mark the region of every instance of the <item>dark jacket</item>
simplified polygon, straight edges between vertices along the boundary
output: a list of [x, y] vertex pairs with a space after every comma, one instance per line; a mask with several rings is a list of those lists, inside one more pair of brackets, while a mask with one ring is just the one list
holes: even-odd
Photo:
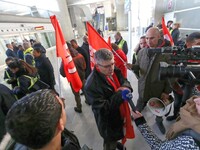
[[86, 64], [86, 79], [88, 77], [91, 71], [90, 64], [90, 56], [88, 52], [84, 49], [80, 47], [79, 47], [76, 49], [78, 52], [79, 53], [84, 57]]
[[2, 84], [0, 84], [0, 90], [1, 88], [0, 93], [0, 121], [1, 119], [0, 124], [0, 142], [3, 137], [4, 134], [5, 136], [6, 131], [4, 121], [5, 123], [5, 118], [8, 111], [12, 105], [16, 100], [16, 99], [12, 92], [9, 88]]
[[171, 34], [174, 44], [175, 45], [179, 44], [178, 43], [178, 41], [180, 33], [179, 29], [174, 29]]
[[[125, 54], [127, 55], [128, 51], [128, 48], [127, 43], [122, 37], [120, 40], [115, 42], [115, 44], [117, 44], [118, 45], [120, 49], [122, 49]], [[121, 48], [119, 45], [122, 40], [124, 40], [123, 46]]]
[[54, 89], [55, 81], [55, 79], [53, 67], [49, 59], [43, 54], [41, 54], [41, 56], [37, 58], [35, 58], [35, 66], [38, 70], [38, 73], [40, 77], [40, 80], [44, 82], [50, 86], [50, 89]]
[[6, 52], [7, 57], [13, 57], [13, 58], [17, 57], [17, 56], [13, 50], [9, 49], [7, 49]]
[[87, 78], [90, 74], [91, 73], [90, 60], [90, 55], [89, 44], [84, 42], [82, 43], [84, 44], [80, 47], [83, 48], [85, 50], [87, 55], [88, 59], [86, 62], [86, 66], [85, 79], [87, 79]]
[[[122, 139], [124, 135], [123, 132], [123, 118], [121, 117], [119, 108], [123, 101], [122, 97], [121, 92], [120, 90], [116, 92], [115, 92], [113, 87], [109, 84], [104, 75], [96, 70], [96, 68], [94, 68], [94, 69], [88, 78], [85, 85], [85, 95], [88, 101], [92, 106], [92, 108], [96, 122], [100, 135], [103, 137], [104, 141], [116, 141]], [[120, 71], [120, 70], [115, 69], [115, 72], [119, 81], [121, 85], [130, 88], [132, 91], [130, 83], [125, 79], [123, 77]]]
[[13, 74], [9, 68], [6, 68], [4, 72], [4, 80], [5, 80], [7, 84], [11, 84], [11, 85], [13, 89], [16, 85], [17, 87], [17, 81], [15, 75], [16, 74]]
[[29, 93], [34, 92], [40, 89], [44, 89], [49, 88], [49, 86], [40, 81], [38, 77], [38, 74], [32, 75], [28, 75], [28, 74], [22, 67], [16, 74], [17, 81], [18, 85], [12, 90], [15, 95], [17, 95], [18, 98], [22, 98], [24, 96]]
[[[81, 149], [78, 138], [70, 131], [65, 128], [62, 133], [61, 136], [61, 142], [62, 150], [81, 150]], [[18, 143], [9, 136], [9, 134], [6, 134], [4, 137], [4, 138], [2, 142], [2, 146], [3, 144], [2, 148], [5, 150], [31, 150], [33, 149], [29, 148], [26, 146]]]

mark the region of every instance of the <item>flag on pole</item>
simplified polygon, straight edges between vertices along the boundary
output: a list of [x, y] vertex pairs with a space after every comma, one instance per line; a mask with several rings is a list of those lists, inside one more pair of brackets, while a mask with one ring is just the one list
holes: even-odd
[[164, 17], [162, 17], [162, 26], [164, 38], [165, 39], [169, 41], [170, 41], [172, 47], [173, 45], [174, 47], [174, 43], [170, 33], [169, 32], [168, 28], [166, 27]]
[[102, 48], [106, 48], [110, 50], [112, 50], [111, 46], [102, 38], [99, 34], [92, 26], [93, 25], [89, 25], [91, 24], [87, 22], [86, 26], [87, 24], [88, 38], [89, 45], [90, 55], [90, 60], [92, 70], [94, 67], [94, 53], [98, 50]]
[[71, 56], [62, 32], [61, 28], [55, 15], [51, 16], [50, 15], [51, 22], [54, 27], [55, 31], [56, 41], [56, 49], [57, 57], [61, 57], [64, 68], [64, 71], [67, 79], [70, 84], [71, 84], [74, 91], [78, 92], [82, 87], [82, 83], [75, 66], [73, 60]]

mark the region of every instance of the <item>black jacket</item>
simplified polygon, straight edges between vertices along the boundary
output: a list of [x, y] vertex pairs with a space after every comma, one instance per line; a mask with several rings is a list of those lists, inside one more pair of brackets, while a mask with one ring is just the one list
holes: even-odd
[[[121, 118], [119, 107], [123, 101], [122, 97], [121, 92], [120, 90], [116, 92], [115, 92], [113, 87], [109, 84], [104, 75], [96, 70], [96, 68], [94, 68], [94, 69], [88, 78], [85, 85], [85, 95], [87, 99], [92, 106], [92, 108], [96, 122], [100, 135], [102, 136], [105, 141], [116, 141], [122, 139], [124, 135], [123, 132], [123, 118]], [[126, 80], [123, 77], [120, 71], [121, 70], [115, 70], [115, 72], [119, 81], [121, 85], [122, 86], [130, 88], [132, 90], [130, 83]]]
[[86, 80], [89, 75], [90, 75], [91, 71], [90, 62], [90, 57], [89, 44], [84, 42], [83, 41], [83, 45], [80, 47], [85, 50], [87, 57], [88, 60], [86, 62], [86, 69], [85, 78]]
[[0, 121], [1, 119], [0, 124], [0, 142], [3, 137], [4, 134], [5, 136], [6, 131], [4, 121], [5, 123], [5, 118], [8, 111], [12, 105], [16, 100], [15, 96], [13, 95], [11, 90], [9, 88], [2, 84], [0, 84], [0, 90], [1, 88], [0, 93]]
[[86, 64], [86, 77], [90, 74], [91, 70], [90, 72], [90, 56], [86, 51], [86, 50], [80, 47], [79, 47], [76, 49], [78, 52], [79, 53], [84, 57]]
[[54, 89], [55, 81], [54, 72], [53, 67], [49, 59], [43, 54], [40, 57], [36, 58], [35, 59], [35, 67], [38, 69], [38, 73], [40, 77], [40, 80], [44, 82], [49, 85], [51, 89]]

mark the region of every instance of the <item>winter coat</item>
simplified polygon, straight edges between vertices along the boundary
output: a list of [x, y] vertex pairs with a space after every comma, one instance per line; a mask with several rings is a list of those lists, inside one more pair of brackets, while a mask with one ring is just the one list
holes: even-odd
[[178, 40], [180, 35], [180, 33], [179, 29], [174, 29], [171, 34], [174, 44], [177, 45], [178, 44]]
[[86, 76], [84, 77], [88, 77], [91, 71], [90, 62], [90, 56], [88, 52], [84, 49], [80, 47], [79, 47], [76, 49], [78, 52], [79, 53], [84, 57], [86, 65], [86, 73], [85, 71]]
[[163, 80], [158, 80], [159, 70], [159, 63], [162, 62], [169, 62], [169, 56], [167, 55], [158, 54], [154, 54], [151, 56], [149, 52], [151, 50], [147, 48], [144, 48], [139, 51], [136, 63], [133, 68], [133, 70], [137, 71], [139, 70], [140, 75], [139, 73], [138, 86], [139, 98], [142, 99], [143, 102], [147, 102], [150, 98], [155, 97], [161, 98], [160, 97], [162, 93], [166, 93], [168, 94], [172, 91], [169, 83], [167, 79]]
[[55, 81], [55, 79], [53, 67], [49, 59], [43, 54], [41, 54], [41, 56], [37, 58], [35, 58], [35, 66], [38, 70], [38, 73], [40, 77], [40, 80], [44, 82], [49, 85], [51, 89], [54, 89]]
[[[120, 110], [119, 108], [121, 104], [123, 101], [122, 96], [120, 91], [115, 92], [114, 88], [110, 85], [106, 79], [105, 75], [99, 72], [98, 72], [95, 67], [92, 72], [88, 78], [85, 84], [85, 95], [89, 103], [91, 104], [94, 115], [99, 132], [102, 137], [103, 137], [104, 141], [116, 141], [122, 139], [124, 135], [123, 132], [123, 119], [120, 114]], [[132, 90], [130, 83], [125, 79], [123, 77], [120, 71], [121, 70], [115, 69], [114, 71], [119, 81], [121, 86], [127, 87], [131, 89]]]
[[1, 88], [0, 93], [0, 121], [1, 119], [0, 124], [0, 142], [3, 137], [4, 134], [5, 136], [6, 131], [4, 121], [5, 123], [5, 118], [8, 111], [12, 105], [16, 100], [15, 96], [14, 95], [10, 89], [9, 88], [2, 84], [0, 84], [0, 90]]
[[18, 98], [21, 98], [27, 94], [30, 93], [37, 91], [37, 90], [49, 88], [49, 86], [43, 82], [40, 81], [38, 75], [39, 74], [29, 75], [22, 67], [16, 74], [17, 82], [17, 86], [11, 91], [16, 95], [17, 95]]
[[6, 52], [7, 57], [10, 57], [17, 58], [17, 56], [13, 50], [9, 49], [7, 49]]
[[90, 60], [90, 55], [89, 44], [84, 42], [83, 41], [83, 45], [80, 47], [85, 50], [87, 55], [88, 59], [86, 62], [86, 66], [85, 79], [87, 79], [87, 78], [90, 74], [91, 73]]

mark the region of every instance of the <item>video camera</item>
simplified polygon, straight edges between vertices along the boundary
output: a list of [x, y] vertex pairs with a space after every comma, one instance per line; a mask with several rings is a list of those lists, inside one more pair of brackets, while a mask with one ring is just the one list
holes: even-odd
[[170, 56], [170, 60], [174, 63], [172, 64], [178, 64], [182, 63], [187, 64], [200, 64], [200, 46], [194, 46], [191, 48], [184, 48], [176, 46], [172, 47], [165, 47], [159, 48], [149, 49], [148, 54], [150, 55], [159, 54], [159, 53], [163, 54], [167, 54]]
[[200, 77], [199, 79], [200, 71], [200, 46], [194, 46], [191, 48], [186, 48], [175, 46], [173, 47], [166, 47], [150, 49], [148, 50], [148, 54], [151, 55], [157, 54], [168, 55], [170, 64], [168, 64], [165, 62], [160, 62], [159, 75], [159, 80], [162, 80], [166, 78], [183, 78], [187, 80], [187, 81], [191, 81], [196, 84], [200, 84]]
[[159, 73], [159, 80], [162, 80], [166, 78], [183, 78], [187, 76], [186, 80], [191, 80], [197, 84], [200, 84], [200, 80], [198, 76], [199, 76], [200, 72], [200, 65], [190, 65], [186, 66], [182, 65], [172, 65], [168, 64], [165, 62], [160, 62]]

